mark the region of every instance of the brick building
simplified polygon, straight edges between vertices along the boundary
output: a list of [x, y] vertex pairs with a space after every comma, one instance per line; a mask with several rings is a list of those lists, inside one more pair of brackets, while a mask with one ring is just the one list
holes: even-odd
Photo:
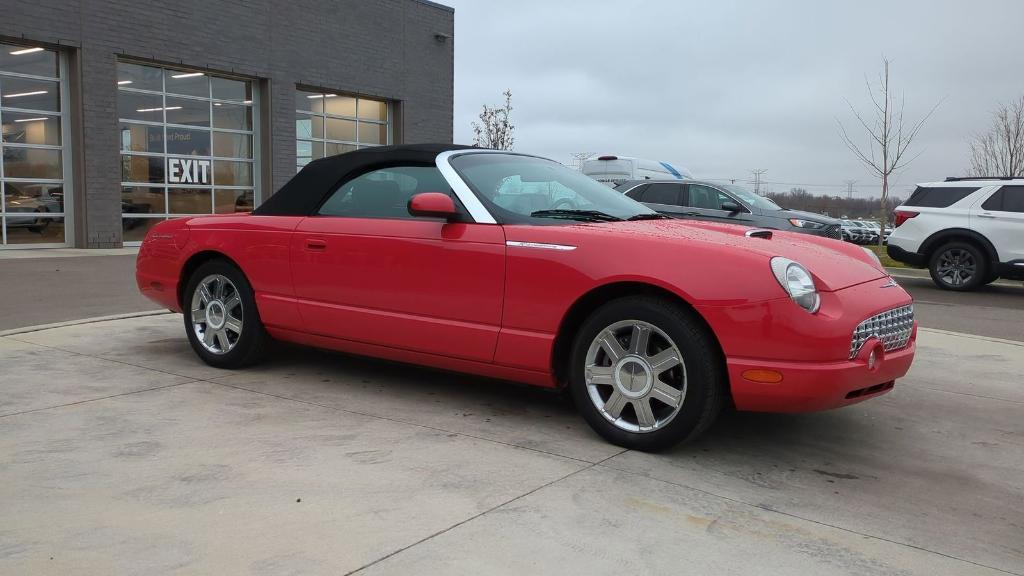
[[266, 0], [182, 0], [174, 2], [147, 0], [12, 0], [0, 6], [0, 149], [0, 249], [30, 246], [118, 247], [138, 242], [153, 223], [168, 217], [247, 210], [277, 189], [308, 160], [373, 145], [452, 140], [454, 10], [425, 0], [304, 0], [293, 2]]

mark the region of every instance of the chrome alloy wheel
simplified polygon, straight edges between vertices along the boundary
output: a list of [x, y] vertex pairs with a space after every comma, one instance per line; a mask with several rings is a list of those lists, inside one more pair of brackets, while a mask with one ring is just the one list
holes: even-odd
[[971, 281], [976, 274], [977, 266], [974, 256], [968, 251], [960, 248], [951, 248], [940, 255], [936, 269], [937, 276], [946, 284], [952, 286], [961, 286]]
[[666, 333], [652, 324], [638, 320], [623, 320], [610, 325], [596, 335], [589, 348], [586, 357], [585, 381], [589, 397], [600, 414], [615, 426], [625, 431], [643, 433], [655, 431], [667, 425], [678, 413], [684, 402], [687, 387], [685, 366], [680, 350]]
[[197, 286], [191, 298], [191, 320], [194, 332], [199, 343], [209, 352], [217, 355], [225, 354], [234, 348], [241, 336], [243, 328], [243, 312], [242, 303], [238, 289], [227, 277], [219, 274], [213, 274], [202, 279]]

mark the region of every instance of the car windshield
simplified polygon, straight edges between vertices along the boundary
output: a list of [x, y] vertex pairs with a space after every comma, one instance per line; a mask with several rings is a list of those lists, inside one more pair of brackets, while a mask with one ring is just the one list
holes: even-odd
[[513, 154], [491, 153], [468, 153], [453, 157], [450, 163], [500, 223], [558, 224], [579, 221], [611, 221], [657, 217], [656, 212], [579, 172], [547, 159]]
[[732, 184], [720, 184], [719, 186], [723, 188], [741, 200], [745, 204], [765, 210], [781, 210], [782, 208], [768, 198], [761, 196], [743, 187]]

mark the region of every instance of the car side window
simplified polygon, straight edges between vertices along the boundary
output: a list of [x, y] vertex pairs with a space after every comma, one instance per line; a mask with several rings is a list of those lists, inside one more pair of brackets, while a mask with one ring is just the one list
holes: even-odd
[[625, 195], [633, 200], [642, 201], [642, 196], [648, 185], [639, 185], [629, 190]]
[[982, 208], [986, 210], [1003, 211], [1007, 212], [1024, 213], [1024, 186], [1004, 186], [990, 197], [982, 204]]
[[688, 187], [689, 197], [689, 206], [695, 208], [721, 210], [721, 204], [724, 202], [733, 202], [732, 199], [717, 189], [708, 186], [696, 184], [690, 184]]
[[642, 198], [642, 202], [674, 206], [680, 205], [680, 191], [681, 187], [677, 184], [650, 184], [644, 192]]
[[457, 206], [461, 206], [444, 177], [435, 166], [395, 166], [367, 172], [347, 181], [337, 188], [319, 209], [318, 215], [365, 218], [408, 219], [416, 218], [409, 214], [407, 206], [409, 200], [413, 195], [425, 192], [441, 192], [452, 197]]

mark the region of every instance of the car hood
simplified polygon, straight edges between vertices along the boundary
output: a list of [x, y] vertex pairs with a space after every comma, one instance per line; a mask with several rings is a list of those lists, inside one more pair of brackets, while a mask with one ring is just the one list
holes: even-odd
[[[744, 226], [700, 221], [666, 220], [599, 223], [568, 226], [518, 226], [506, 228], [507, 240], [566, 243], [585, 249], [587, 243], [577, 237], [595, 235], [621, 246], [631, 242], [637, 244], [637, 251], [651, 252], [662, 249], [677, 254], [682, 251], [690, 254], [703, 253], [699, 258], [728, 258], [734, 254], [737, 266], [759, 265], [751, 261], [762, 260], [766, 270], [771, 257], [781, 256], [797, 262], [809, 270], [821, 291], [834, 291], [887, 276], [885, 270], [860, 247], [836, 240], [792, 232], [772, 230], [772, 238], [749, 237], [744, 234], [752, 228]], [[672, 261], [674, 256], [668, 256], [663, 261]]]

